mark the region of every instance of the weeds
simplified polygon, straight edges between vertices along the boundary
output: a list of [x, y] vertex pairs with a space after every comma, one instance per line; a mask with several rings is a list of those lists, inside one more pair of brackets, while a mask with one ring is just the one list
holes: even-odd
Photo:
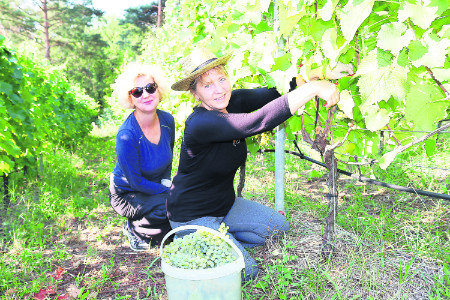
[[[420, 294], [434, 300], [450, 298], [450, 263], [449, 203], [441, 200], [421, 197], [359, 183], [342, 175], [339, 179], [339, 205], [336, 250], [331, 262], [324, 262], [320, 256], [322, 225], [327, 210], [325, 170], [293, 156], [286, 156], [285, 202], [292, 229], [281, 242], [275, 241], [252, 251], [252, 255], [259, 260], [261, 272], [257, 280], [242, 285], [245, 299], [407, 299]], [[0, 240], [0, 295], [2, 299], [32, 299], [40, 290], [51, 286], [55, 291], [54, 299], [70, 292], [80, 299], [166, 299], [163, 275], [160, 270], [157, 249], [145, 254], [136, 255], [128, 250], [126, 239], [119, 233], [123, 218], [114, 213], [109, 206], [107, 194], [109, 175], [115, 164], [114, 139], [110, 134], [90, 137], [75, 149], [52, 149], [50, 154], [43, 157], [44, 171], [17, 172], [10, 176], [11, 205], [2, 209]], [[273, 205], [274, 190], [273, 153], [249, 155], [248, 161], [244, 197], [257, 200], [269, 206]], [[449, 178], [409, 167], [404, 169], [397, 167], [384, 171], [374, 168], [362, 171], [385, 181], [440, 192], [447, 192], [450, 188]], [[446, 147], [444, 151], [430, 161], [424, 161], [420, 156], [404, 158], [414, 164], [437, 163], [444, 168], [450, 168]], [[59, 267], [67, 271], [60, 280], [52, 277]]]

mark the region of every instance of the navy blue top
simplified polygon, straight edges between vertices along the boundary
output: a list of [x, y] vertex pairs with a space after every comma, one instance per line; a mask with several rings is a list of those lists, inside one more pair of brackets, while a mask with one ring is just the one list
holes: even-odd
[[117, 163], [112, 173], [112, 179], [116, 187], [123, 190], [133, 191], [137, 191], [151, 195], [166, 192], [170, 189], [161, 184], [161, 179], [170, 179], [171, 175], [175, 130], [174, 119], [172, 115], [164, 111], [157, 110], [161, 131], [161, 136], [158, 144], [154, 144], [147, 139], [141, 129], [133, 113], [130, 114], [119, 129], [116, 139], [116, 145]]
[[181, 145], [179, 166], [172, 185], [167, 201], [168, 216], [171, 221], [184, 222], [205, 216], [222, 217], [226, 215], [231, 208], [235, 200], [235, 193], [233, 183], [236, 171], [241, 164], [245, 162], [247, 155], [247, 149], [245, 138], [272, 129], [283, 122], [291, 116], [286, 96], [282, 96], [274, 89], [261, 88], [248, 90], [241, 89], [233, 91], [227, 108], [228, 114], [206, 109], [202, 107], [196, 107], [193, 112], [186, 120], [183, 140]]

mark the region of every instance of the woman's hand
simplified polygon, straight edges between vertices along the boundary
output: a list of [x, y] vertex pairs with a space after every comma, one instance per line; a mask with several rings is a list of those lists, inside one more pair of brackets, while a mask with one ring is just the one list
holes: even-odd
[[317, 93], [316, 91], [316, 95], [320, 98], [323, 99], [327, 102], [324, 106], [328, 108], [335, 105], [339, 102], [340, 98], [339, 92], [335, 84], [332, 83], [327, 81], [315, 81], [310, 83], [315, 86]]
[[335, 84], [325, 80], [318, 81], [313, 81], [306, 83], [302, 85], [296, 89], [288, 93], [288, 104], [292, 115], [299, 109], [316, 96], [317, 96], [325, 100], [327, 104], [323, 105], [328, 108], [337, 104], [340, 99], [339, 92]]

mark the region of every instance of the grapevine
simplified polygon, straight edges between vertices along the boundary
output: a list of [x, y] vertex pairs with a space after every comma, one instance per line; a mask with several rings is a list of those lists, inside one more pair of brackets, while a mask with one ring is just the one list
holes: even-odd
[[[169, 265], [180, 268], [187, 269], [204, 269], [217, 267], [234, 261], [238, 258], [231, 246], [224, 240], [220, 237], [205, 231], [199, 230], [186, 235], [181, 238], [177, 238], [163, 249], [162, 257]], [[225, 235], [228, 228], [222, 223], [219, 229], [219, 231]]]

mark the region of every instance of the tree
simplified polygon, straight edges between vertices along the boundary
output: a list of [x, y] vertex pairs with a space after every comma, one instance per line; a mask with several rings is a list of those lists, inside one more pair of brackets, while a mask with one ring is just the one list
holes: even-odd
[[81, 1], [71, 0], [43, 0], [21, 1], [16, 0], [8, 2], [4, 0], [0, 1], [0, 17], [2, 21], [2, 28], [6, 36], [14, 41], [18, 39], [17, 34], [22, 35], [22, 41], [27, 40], [34, 40], [41, 46], [45, 58], [50, 62], [54, 62], [50, 51], [54, 47], [63, 48], [68, 46], [72, 41], [82, 35], [86, 27], [91, 25], [95, 19], [102, 16], [103, 12], [92, 7], [92, 0], [86, 0]]
[[[120, 24], [126, 24], [128, 23], [133, 24], [141, 29], [142, 32], [146, 32], [150, 26], [158, 26], [158, 15], [159, 17], [158, 9], [159, 7], [164, 8], [166, 0], [160, 0], [158, 1], [153, 1], [152, 3], [135, 7], [132, 7], [125, 10], [125, 14], [123, 18], [120, 22]], [[161, 23], [164, 19], [163, 16], [160, 16]]]

